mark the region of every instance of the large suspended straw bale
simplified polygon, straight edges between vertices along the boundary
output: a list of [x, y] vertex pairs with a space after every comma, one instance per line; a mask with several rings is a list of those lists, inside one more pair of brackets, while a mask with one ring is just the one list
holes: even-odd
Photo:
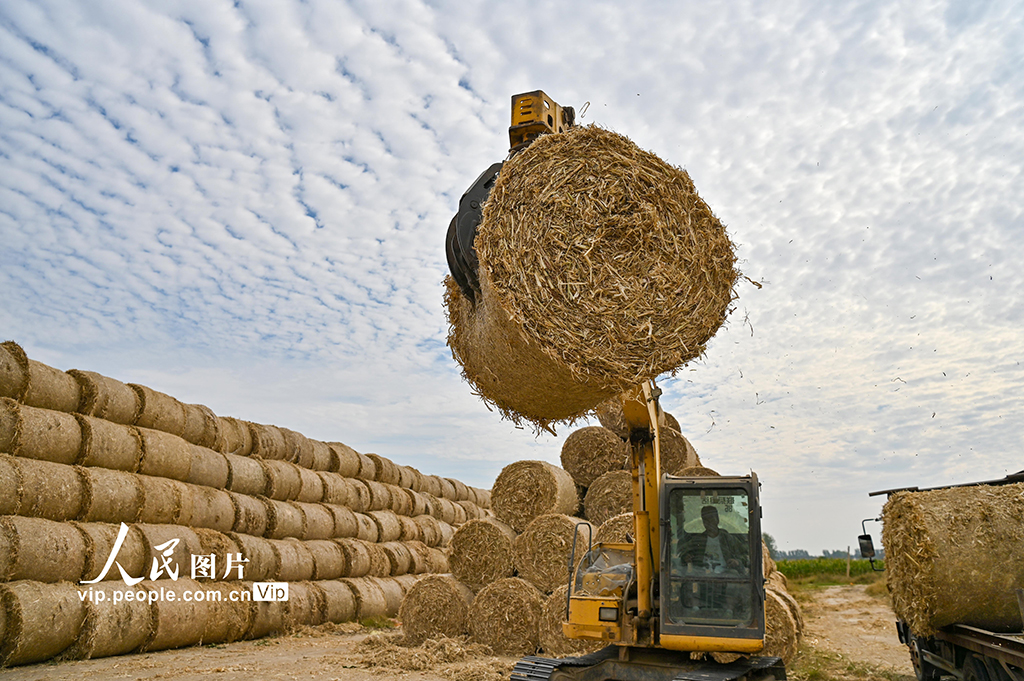
[[789, 664], [796, 655], [799, 646], [799, 642], [796, 622], [785, 602], [771, 589], [765, 589], [765, 645], [760, 654], [764, 656], [781, 657], [784, 663]]
[[78, 410], [83, 414], [124, 425], [134, 424], [141, 411], [141, 403], [137, 392], [126, 384], [94, 372], [74, 370], [67, 372], [79, 382], [81, 393], [81, 402]]
[[135, 428], [115, 423], [99, 418], [78, 414], [83, 439], [82, 450], [78, 463], [84, 466], [93, 466], [116, 470], [133, 472], [137, 470], [142, 456], [141, 436]]
[[559, 658], [581, 655], [599, 650], [605, 646], [604, 642], [585, 639], [569, 639], [563, 634], [562, 623], [566, 618], [568, 584], [557, 588], [544, 602], [539, 628], [539, 644], [546, 657]]
[[145, 490], [142, 480], [153, 480], [147, 476], [141, 476], [123, 471], [94, 467], [80, 468], [83, 479], [85, 493], [81, 510], [78, 518], [83, 521], [130, 523], [139, 520], [145, 504]]
[[170, 478], [183, 481], [188, 478], [191, 466], [192, 456], [189, 443], [175, 435], [155, 429], [140, 427], [139, 431], [142, 439], [142, 455], [138, 471], [142, 474]]
[[84, 477], [84, 469], [52, 462], [12, 457], [11, 461], [17, 470], [17, 477], [20, 483], [18, 493], [19, 503], [17, 513], [21, 515], [44, 518], [61, 521], [75, 519], [80, 516], [87, 497], [87, 483]]
[[0, 641], [0, 667], [27, 664], [48, 659], [60, 653], [71, 645], [79, 637], [85, 618], [85, 605], [79, 595], [79, 589], [72, 583], [46, 584], [34, 581], [17, 581], [0, 585], [0, 618], [6, 626]]
[[457, 529], [450, 544], [449, 563], [453, 576], [475, 592], [495, 580], [513, 576], [514, 570], [512, 555], [515, 533], [509, 526], [495, 519], [475, 519], [469, 521]]
[[660, 437], [661, 467], [662, 472], [678, 476], [683, 469], [702, 465], [695, 450], [686, 438], [678, 432], [669, 428], [664, 428], [659, 431]]
[[399, 618], [402, 623], [405, 640], [408, 645], [419, 645], [426, 639], [442, 636], [453, 638], [467, 635], [469, 631], [469, 612], [473, 597], [473, 593], [466, 585], [449, 575], [430, 575], [417, 581], [409, 590], [403, 599], [399, 610]]
[[223, 453], [247, 456], [251, 453], [253, 445], [251, 434], [247, 423], [238, 419], [230, 417], [218, 417], [219, 431], [221, 435], [220, 445]]
[[2, 516], [0, 520], [0, 581], [28, 579], [50, 583], [62, 581], [78, 582], [85, 568], [86, 539], [78, 528], [71, 524], [42, 519], [17, 516]]
[[487, 201], [475, 241], [482, 292], [475, 307], [451, 284], [446, 297], [450, 324], [449, 345], [476, 391], [510, 417], [542, 423], [578, 417], [614, 395], [698, 357], [725, 318], [737, 274], [732, 244], [720, 222], [698, 195], [687, 173], [667, 164], [616, 133], [590, 126], [542, 137], [505, 163]]
[[29, 370], [29, 361], [23, 349], [13, 341], [5, 341], [0, 346], [0, 397], [5, 397], [20, 401], [28, 387]]
[[599, 426], [591, 426], [576, 430], [567, 437], [561, 449], [561, 466], [570, 474], [577, 486], [587, 487], [605, 472], [624, 469], [628, 458], [628, 449], [623, 440], [610, 430]]
[[613, 517], [631, 511], [633, 507], [633, 499], [632, 476], [630, 471], [620, 470], [605, 473], [594, 481], [588, 489], [584, 502], [586, 518], [596, 527]]
[[81, 399], [81, 389], [75, 378], [65, 372], [34, 360], [29, 360], [29, 376], [27, 389], [22, 399], [25, 404], [34, 407], [65, 412], [73, 412], [78, 409]]
[[129, 653], [145, 643], [153, 628], [153, 610], [148, 601], [148, 591], [140, 585], [130, 586], [122, 582], [104, 582], [87, 587], [79, 587], [80, 592], [88, 594], [85, 603], [85, 620], [80, 635], [73, 645], [64, 651], [62, 657], [73, 659], [99, 658]]
[[185, 592], [201, 592], [202, 588], [199, 583], [186, 577], [180, 577], [176, 580], [164, 579], [153, 581], [145, 581], [141, 583], [149, 592], [162, 595], [153, 601], [153, 626], [150, 638], [141, 648], [142, 652], [172, 649], [192, 645], [199, 643], [205, 629], [210, 608], [207, 602], [184, 597]]
[[573, 478], [563, 469], [541, 461], [518, 461], [506, 466], [499, 475], [492, 488], [491, 503], [495, 516], [518, 532], [522, 532], [535, 517], [550, 513], [572, 514], [577, 511], [579, 503]]
[[537, 588], [525, 580], [513, 577], [498, 580], [483, 588], [475, 597], [470, 607], [470, 633], [473, 641], [489, 646], [498, 655], [520, 656], [534, 654], [539, 644], [539, 629], [544, 598]]
[[[120, 524], [92, 522], [73, 523], [79, 528], [86, 540], [85, 560], [82, 581], [91, 581], [99, 578], [112, 554], [120, 529]], [[126, 575], [138, 577], [151, 567], [147, 562], [148, 550], [144, 538], [135, 525], [130, 525], [117, 553], [113, 555], [113, 561], [103, 580], [121, 580], [122, 576], [119, 567], [124, 569]]]
[[8, 398], [0, 398], [0, 450], [23, 457], [66, 464], [76, 464], [81, 453], [83, 443], [81, 426], [72, 414], [22, 405]]
[[559, 586], [568, 582], [569, 572], [569, 562], [575, 541], [577, 560], [581, 559], [586, 550], [593, 535], [593, 526], [586, 521], [560, 514], [548, 514], [536, 518], [515, 540], [513, 548], [513, 560], [519, 577], [530, 582], [544, 593], [551, 593]]
[[693, 467], [688, 467], [681, 470], [675, 475], [682, 477], [719, 477], [720, 474], [714, 470], [703, 466], [695, 466]]
[[996, 631], [1021, 631], [1023, 624], [1014, 591], [1024, 586], [1024, 483], [999, 486], [976, 486], [917, 492], [898, 492], [884, 506], [882, 542], [886, 550], [887, 583], [895, 613], [919, 636], [930, 636], [940, 628], [955, 622]]
[[594, 542], [607, 543], [629, 543], [635, 532], [635, 521], [632, 510], [612, 517], [602, 523], [598, 528], [594, 537]]

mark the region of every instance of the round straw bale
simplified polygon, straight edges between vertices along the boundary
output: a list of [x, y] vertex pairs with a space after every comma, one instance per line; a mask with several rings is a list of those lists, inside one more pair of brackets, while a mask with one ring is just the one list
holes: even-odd
[[207, 583], [202, 586], [207, 593], [208, 613], [206, 625], [202, 637], [202, 644], [227, 643], [237, 641], [242, 639], [251, 626], [255, 613], [255, 606], [246, 592], [251, 594], [252, 586], [250, 582], [231, 581]]
[[238, 547], [245, 565], [244, 572], [245, 579], [257, 582], [274, 580], [279, 571], [279, 557], [270, 540], [245, 534], [231, 532], [227, 535]]
[[455, 530], [451, 525], [443, 521], [438, 521], [438, 526], [440, 530], [441, 538], [440, 544], [437, 546], [446, 547], [449, 545]]
[[402, 601], [398, 616], [402, 624], [406, 642], [410, 645], [419, 645], [426, 639], [441, 636], [452, 638], [468, 635], [469, 631], [469, 613], [474, 593], [466, 586], [450, 575], [430, 575], [417, 581], [408, 591]]
[[12, 454], [28, 458], [67, 464], [76, 464], [83, 450], [83, 436], [81, 426], [73, 414], [23, 405], [4, 397], [0, 401], [0, 410], [13, 412], [12, 416], [0, 415], [0, 430], [6, 430], [5, 425], [14, 424], [16, 430], [12, 433], [0, 432], [0, 446], [9, 441], [11, 445], [8, 449]]
[[0, 520], [0, 581], [30, 579], [41, 582], [78, 581], [85, 570], [86, 540], [81, 531], [72, 524], [43, 519], [17, 516], [2, 516]]
[[228, 492], [234, 507], [235, 522], [232, 529], [236, 532], [257, 536], [262, 536], [266, 533], [268, 520], [268, 512], [266, 504], [258, 498], [233, 492]]
[[78, 409], [81, 398], [80, 386], [74, 377], [65, 372], [34, 360], [29, 360], [29, 377], [27, 390], [21, 400], [27, 405], [34, 407], [71, 413]]
[[95, 372], [74, 370], [67, 372], [78, 382], [81, 392], [81, 401], [78, 410], [83, 414], [123, 425], [131, 425], [135, 423], [141, 411], [141, 403], [137, 392], [128, 385], [115, 379], [104, 376]]
[[[201, 556], [214, 556], [210, 569], [201, 576], [197, 574], [195, 578], [204, 581], [218, 580], [223, 578], [228, 567], [228, 555], [235, 556], [240, 554], [241, 550], [237, 543], [227, 534], [216, 530], [198, 527], [193, 529], [200, 542]], [[237, 575], [236, 572], [229, 576]]]
[[265, 495], [269, 482], [269, 475], [264, 461], [234, 454], [225, 454], [229, 470], [229, 475], [226, 487], [231, 491], [247, 495]]
[[597, 478], [588, 489], [584, 502], [586, 517], [595, 527], [601, 525], [607, 520], [617, 515], [631, 511], [633, 507], [633, 495], [632, 476], [630, 471], [620, 470], [606, 473]]
[[312, 442], [302, 434], [286, 428], [280, 428], [284, 437], [287, 454], [287, 460], [301, 467], [308, 468], [311, 466], [313, 458], [313, 451]]
[[326, 605], [323, 591], [314, 582], [300, 581], [289, 584], [288, 605], [286, 619], [286, 628], [294, 628], [300, 626], [317, 626], [325, 621], [325, 615]]
[[453, 502], [446, 498], [436, 498], [430, 501], [431, 509], [436, 517], [440, 520], [451, 525], [459, 524], [460, 512], [463, 520], [465, 520], [464, 516], [465, 512]]
[[400, 541], [422, 540], [422, 532], [419, 524], [412, 518], [408, 516], [396, 516], [401, 526]]
[[777, 570], [777, 566], [775, 562], [772, 558], [769, 550], [766, 544], [762, 540], [762, 558], [763, 574], [766, 580], [770, 574]]
[[392, 498], [391, 493], [389, 488], [394, 488], [394, 486], [375, 481], [363, 481], [370, 494], [370, 505], [368, 510], [375, 511], [385, 510], [391, 508]]
[[560, 585], [568, 582], [569, 572], [569, 562], [575, 537], [576, 553], [581, 556], [592, 536], [592, 526], [585, 521], [560, 514], [548, 514], [536, 518], [515, 540], [513, 546], [513, 561], [519, 576], [528, 581], [545, 593], [550, 593]]
[[371, 555], [368, 547], [369, 543], [356, 539], [335, 539], [334, 541], [341, 549], [344, 555], [346, 570], [345, 577], [361, 577], [367, 575], [371, 569]]
[[326, 503], [349, 507], [352, 505], [351, 498], [353, 492], [348, 479], [338, 474], [329, 472], [318, 472], [323, 490], [322, 501]]
[[222, 532], [232, 531], [236, 523], [236, 507], [229, 493], [223, 490], [200, 486], [192, 485], [189, 490], [192, 498], [192, 510], [189, 524], [194, 527], [205, 528]]
[[424, 552], [426, 559], [427, 572], [434, 573], [449, 573], [450, 571], [447, 554], [444, 550], [432, 547], [428, 547], [425, 546]]
[[356, 537], [358, 534], [359, 525], [354, 513], [347, 507], [335, 504], [323, 504], [333, 516], [334, 532], [333, 537]]
[[335, 516], [325, 504], [297, 502], [288, 502], [302, 511], [304, 518], [304, 531], [301, 538], [307, 540], [326, 540], [335, 536]]
[[370, 578], [359, 577], [357, 578], [345, 578], [340, 580], [350, 588], [355, 599], [357, 616], [359, 620], [376, 617], [387, 617], [388, 604], [385, 594], [378, 583]]
[[192, 454], [188, 443], [178, 436], [165, 432], [140, 426], [139, 430], [142, 441], [142, 455], [138, 472], [147, 475], [170, 478], [183, 481], [188, 478], [191, 466]]
[[621, 470], [625, 467], [628, 457], [628, 448], [621, 438], [611, 431], [601, 426], [589, 426], [574, 431], [566, 438], [561, 450], [561, 461], [563, 469], [569, 473], [577, 485], [587, 487], [600, 476], [607, 472]]
[[13, 341], [5, 341], [0, 346], [0, 397], [6, 397], [20, 401], [28, 388], [29, 370], [29, 361], [23, 349]]
[[451, 485], [452, 491], [451, 496], [447, 496], [445, 497], [454, 502], [470, 499], [468, 488], [465, 484], [458, 480], [453, 478], [444, 478]]
[[21, 426], [21, 404], [9, 398], [0, 398], [0, 452], [15, 454], [18, 448]]
[[661, 466], [662, 472], [677, 476], [682, 469], [700, 466], [700, 461], [694, 449], [687, 439], [677, 431], [667, 428], [659, 430], [660, 438]]
[[539, 644], [539, 629], [544, 597], [533, 585], [522, 579], [513, 577], [498, 580], [483, 588], [476, 596], [470, 606], [469, 620], [471, 639], [488, 646], [498, 655], [518, 656], [534, 654]]
[[664, 425], [669, 428], [677, 432], [683, 432], [677, 419], [671, 414], [667, 412], [663, 412], [664, 420], [665, 421]]
[[302, 479], [298, 466], [288, 461], [268, 460], [264, 462], [268, 475], [267, 497], [280, 501], [296, 500], [301, 491]]
[[774, 585], [770, 584], [765, 588], [770, 590], [783, 601], [789, 610], [796, 624], [798, 640], [802, 636], [805, 626], [805, 622], [801, 607], [794, 597], [787, 591]]
[[429, 502], [426, 495], [406, 488], [404, 492], [410, 501], [410, 505], [408, 513], [403, 514], [414, 517], [428, 513], [429, 506]]
[[406, 574], [410, 571], [412, 564], [412, 558], [410, 550], [404, 543], [398, 541], [381, 543], [379, 545], [386, 555], [390, 563], [389, 574], [392, 576], [398, 576]]
[[183, 403], [181, 404], [184, 415], [184, 423], [180, 437], [193, 444], [198, 444], [206, 439], [206, 435], [207, 425], [206, 420], [208, 416], [204, 411], [205, 407], [201, 405]]
[[223, 453], [247, 456], [251, 453], [253, 445], [252, 437], [247, 423], [232, 417], [217, 417], [221, 436], [221, 446]]
[[329, 580], [347, 576], [348, 568], [342, 547], [333, 540], [310, 540], [303, 543], [312, 556], [314, 567], [312, 579], [317, 580]]
[[122, 425], [91, 416], [77, 415], [83, 438], [82, 453], [77, 463], [84, 466], [93, 466], [132, 472], [136, 471], [140, 463], [142, 452], [141, 436], [134, 427]]
[[[103, 571], [107, 562], [111, 558], [121, 528], [120, 524], [90, 522], [74, 523], [82, 533], [86, 544], [82, 581], [91, 581], [97, 579]], [[134, 525], [124, 525], [128, 528], [117, 552], [113, 557], [110, 568], [104, 576], [104, 580], [113, 580], [122, 578], [118, 565], [131, 577], [143, 576], [144, 572], [150, 567], [147, 563], [148, 551], [143, 536]]]
[[566, 620], [568, 584], [564, 584], [556, 589], [544, 602], [539, 627], [539, 644], [546, 657], [559, 658], [582, 655], [595, 651], [605, 646], [605, 642], [582, 639], [571, 639], [566, 637], [563, 632], [562, 623]]
[[767, 579], [768, 583], [774, 586], [777, 590], [781, 591], [788, 590], [788, 581], [784, 574], [776, 570], [769, 575]]
[[267, 460], [287, 460], [288, 452], [283, 432], [277, 426], [247, 422], [252, 440], [252, 449], [249, 455]]
[[190, 470], [186, 482], [196, 485], [219, 489], [226, 488], [230, 475], [230, 469], [226, 457], [221, 453], [205, 447], [190, 444], [191, 459]]
[[451, 505], [453, 520], [452, 525], [457, 526], [465, 523], [469, 518], [465, 507], [460, 504], [464, 502], [449, 502]]
[[22, 497], [22, 487], [19, 469], [14, 458], [6, 454], [0, 454], [0, 515], [6, 515], [18, 513]]
[[309, 468], [315, 471], [330, 471], [334, 466], [334, 459], [336, 455], [326, 443], [315, 440], [310, 440], [312, 451], [312, 457]]
[[405, 543], [409, 549], [411, 558], [410, 567], [410, 573], [420, 575], [430, 573], [434, 573], [433, 567], [433, 557], [430, 552], [432, 549], [422, 542], [416, 541], [410, 541]]
[[216, 414], [206, 405], [199, 404], [197, 405], [186, 405], [186, 409], [191, 411], [189, 418], [194, 420], [196, 412], [201, 416], [202, 422], [202, 429], [194, 440], [190, 439], [188, 440], [199, 446], [220, 451], [221, 443], [220, 422]]
[[350, 491], [350, 506], [353, 511], [364, 513], [372, 508], [370, 488], [367, 485], [368, 481], [360, 479], [349, 479]]
[[593, 541], [601, 543], [631, 543], [631, 538], [635, 532], [635, 525], [633, 513], [630, 511], [612, 517], [602, 523], [597, 530]]
[[518, 461], [506, 466], [499, 475], [492, 490], [492, 507], [497, 517], [518, 532], [522, 532], [531, 521], [538, 516], [553, 513], [569, 514], [576, 512], [579, 504], [573, 479], [565, 470], [543, 461]]
[[[145, 475], [138, 475], [137, 479], [143, 491], [143, 500], [139, 517], [140, 522], [155, 524], [186, 524], [191, 521], [193, 496], [185, 483], [165, 478]], [[95, 517], [89, 519], [110, 522], [115, 522], [111, 517]]]
[[687, 173], [638, 148], [625, 137], [590, 125], [543, 137], [505, 163], [486, 203], [474, 245], [478, 256], [481, 290], [476, 303], [448, 301], [451, 346], [467, 377], [488, 401], [520, 417], [543, 422], [578, 417], [621, 390], [676, 368], [699, 355], [725, 319], [737, 275], [732, 244], [723, 226], [698, 195]]
[[47, 584], [28, 580], [0, 584], [0, 607], [3, 611], [6, 628], [0, 641], [0, 666], [13, 666], [37, 662], [51, 658], [67, 648], [78, 638], [85, 620], [85, 605], [79, 594], [78, 586], [70, 583]]
[[442, 486], [440, 477], [433, 475], [423, 475], [421, 481], [422, 488], [420, 491], [426, 494], [434, 497], [438, 497], [442, 496]]
[[85, 494], [78, 519], [85, 521], [129, 523], [139, 520], [145, 503], [145, 490], [141, 480], [151, 478], [122, 471], [95, 467], [84, 467], [79, 469], [83, 477]]
[[718, 473], [712, 469], [701, 466], [686, 467], [676, 474], [681, 477], [719, 477]]
[[400, 484], [400, 474], [397, 465], [392, 461], [386, 457], [372, 453], [365, 455], [375, 463], [375, 481], [396, 485]]
[[79, 518], [84, 508], [87, 497], [87, 482], [82, 468], [44, 461], [14, 457], [12, 461], [17, 469], [17, 477], [20, 482], [20, 502], [17, 514], [22, 515], [61, 521]]
[[141, 407], [134, 425], [159, 431], [180, 437], [185, 431], [185, 406], [174, 397], [139, 384], [127, 384], [137, 393]]
[[404, 595], [407, 595], [412, 587], [422, 578], [422, 576], [413, 574], [407, 574], [394, 577], [392, 579], [399, 584], [402, 589]]
[[391, 510], [399, 515], [410, 515], [413, 510], [412, 500], [409, 494], [410, 491], [396, 485], [384, 484], [389, 496], [390, 503], [386, 510]]
[[165, 579], [142, 583], [143, 587], [152, 593], [160, 595], [152, 602], [153, 614], [153, 629], [150, 639], [140, 647], [140, 651], [145, 652], [178, 648], [198, 644], [205, 630], [210, 608], [207, 602], [185, 597], [186, 592], [202, 592], [202, 586], [197, 582], [188, 578], [178, 578], [177, 580]]
[[492, 491], [478, 488], [473, 488], [477, 497], [477, 505], [485, 509], [491, 509], [491, 492]]
[[[188, 574], [191, 564], [191, 555], [202, 555], [202, 547], [199, 537], [192, 529], [184, 526], [138, 523], [134, 525], [142, 536], [147, 553], [146, 564], [150, 569], [147, 578], [154, 579], [151, 568], [155, 565], [166, 574], [171, 570], [177, 569], [180, 574]], [[164, 569], [165, 564], [170, 567]]]
[[439, 480], [441, 487], [441, 493], [439, 497], [447, 500], [454, 501], [457, 499], [457, 491], [453, 479], [442, 477]]
[[442, 536], [440, 525], [438, 520], [430, 515], [423, 514], [413, 517], [412, 520], [419, 526], [420, 532], [420, 540], [429, 546], [437, 546], [441, 544]]
[[324, 617], [325, 621], [335, 623], [349, 622], [355, 618], [357, 610], [355, 597], [351, 588], [339, 580], [322, 580], [317, 583], [324, 595], [325, 612]]
[[1024, 483], [998, 486], [974, 486], [915, 492], [899, 492], [890, 497], [883, 509], [883, 527], [882, 542], [886, 550], [887, 584], [895, 613], [917, 636], [930, 636], [939, 628], [955, 623], [996, 631], [1021, 631], [1022, 621], [1014, 590], [1024, 587]]
[[148, 591], [140, 585], [130, 586], [122, 582], [104, 582], [87, 588], [79, 587], [80, 593], [86, 593], [84, 622], [80, 635], [73, 645], [64, 651], [62, 657], [69, 659], [82, 659], [99, 658], [129, 653], [145, 643], [153, 628], [153, 610], [148, 600]]
[[387, 554], [379, 543], [368, 543], [366, 547], [370, 557], [370, 569], [366, 576], [381, 577], [387, 577], [391, 575], [391, 563]]
[[265, 536], [272, 539], [295, 538], [300, 538], [305, 535], [305, 517], [300, 508], [287, 502], [268, 499], [263, 498], [267, 508], [267, 529]]
[[364, 578], [375, 582], [384, 594], [386, 605], [386, 617], [397, 617], [405, 593], [400, 583], [391, 577], [371, 577]]
[[354, 513], [358, 525], [356, 537], [361, 540], [369, 542], [377, 542], [379, 539], [379, 528], [374, 519], [367, 515], [359, 513]]
[[784, 663], [789, 664], [796, 655], [798, 647], [798, 641], [797, 626], [793, 616], [786, 604], [772, 589], [765, 589], [765, 644], [761, 654], [765, 656], [782, 658]]
[[450, 544], [449, 563], [453, 576], [475, 592], [498, 579], [514, 576], [512, 556], [515, 534], [509, 526], [495, 519], [473, 519], [464, 524], [455, 531]]
[[332, 442], [328, 444], [334, 456], [330, 470], [343, 476], [349, 478], [358, 476], [360, 468], [360, 460], [359, 455], [356, 451], [340, 442]]
[[269, 540], [277, 557], [278, 565], [278, 571], [274, 579], [278, 581], [301, 581], [311, 579], [314, 571], [314, 563], [312, 554], [301, 540], [293, 539]]
[[420, 485], [420, 475], [414, 468], [403, 465], [398, 465], [399, 479], [398, 486], [410, 490], [414, 490]]
[[377, 466], [374, 459], [365, 454], [357, 453], [360, 464], [358, 472], [353, 476], [361, 480], [375, 480], [377, 475]]
[[244, 637], [249, 640], [262, 638], [286, 630], [288, 606], [287, 601], [261, 601], [254, 603], [254, 610], [252, 622]]

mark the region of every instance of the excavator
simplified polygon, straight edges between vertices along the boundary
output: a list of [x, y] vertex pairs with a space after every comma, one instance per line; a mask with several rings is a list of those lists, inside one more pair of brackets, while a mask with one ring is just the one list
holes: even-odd
[[[662, 472], [660, 464], [660, 432], [666, 423], [658, 399], [661, 393], [653, 381], [645, 381], [622, 396], [622, 409], [627, 427], [632, 477], [634, 529], [627, 543], [595, 543], [590, 536], [586, 546], [574, 546], [567, 570], [568, 589], [563, 632], [567, 638], [607, 643], [594, 653], [559, 659], [530, 656], [521, 659], [512, 670], [510, 681], [784, 681], [787, 672], [779, 657], [760, 656], [765, 640], [765, 593], [760, 522], [759, 485], [756, 474], [731, 477], [675, 477]], [[450, 271], [463, 294], [474, 303], [480, 291], [474, 241], [485, 201], [504, 164], [495, 163], [480, 175], [461, 198], [446, 237], [446, 254]], [[559, 134], [575, 125], [574, 109], [557, 104], [541, 90], [513, 96], [509, 159], [543, 134]]]

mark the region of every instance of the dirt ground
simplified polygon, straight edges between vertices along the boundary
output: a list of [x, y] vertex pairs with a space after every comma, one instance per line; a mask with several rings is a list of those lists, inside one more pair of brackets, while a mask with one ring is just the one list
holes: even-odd
[[[497, 681], [508, 676], [514, 659], [484, 656], [454, 642], [431, 650], [401, 648], [393, 644], [396, 632], [367, 630], [356, 625], [327, 626], [268, 639], [74, 662], [44, 663], [0, 671], [2, 681], [69, 681], [85, 678], [107, 681], [130, 679], [253, 681], [258, 679], [368, 681]], [[898, 643], [892, 612], [884, 601], [866, 594], [864, 585], [802, 589], [799, 594], [807, 623], [804, 655], [823, 655], [885, 670], [899, 676], [914, 676], [905, 647]]]

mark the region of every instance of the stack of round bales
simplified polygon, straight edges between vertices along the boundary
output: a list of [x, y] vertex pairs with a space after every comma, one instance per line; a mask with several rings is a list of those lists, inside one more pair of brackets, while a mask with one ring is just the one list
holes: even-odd
[[616, 394], [698, 357], [726, 317], [737, 275], [733, 247], [724, 227], [698, 195], [687, 173], [668, 164], [615, 133], [589, 125], [542, 137], [505, 163], [485, 205], [474, 243], [479, 265], [480, 291], [472, 302], [449, 277], [445, 300], [450, 326], [449, 343], [467, 381], [508, 418], [542, 425], [579, 418]]
[[[422, 575], [449, 572], [445, 548], [458, 526], [471, 519], [489, 519], [490, 494], [454, 479], [428, 475], [375, 454], [362, 454], [342, 444], [318, 442], [286, 429], [221, 417], [201, 405], [189, 405], [145, 386], [126, 384], [90, 371], [62, 372], [30, 359], [15, 342], [0, 344], [0, 641], [0, 665], [26, 664], [54, 657], [84, 658], [259, 637], [293, 626], [397, 615], [403, 597]], [[253, 602], [253, 581], [288, 581], [289, 602]], [[128, 587], [123, 577], [144, 577], [141, 583]], [[186, 600], [185, 592], [206, 593]]]

